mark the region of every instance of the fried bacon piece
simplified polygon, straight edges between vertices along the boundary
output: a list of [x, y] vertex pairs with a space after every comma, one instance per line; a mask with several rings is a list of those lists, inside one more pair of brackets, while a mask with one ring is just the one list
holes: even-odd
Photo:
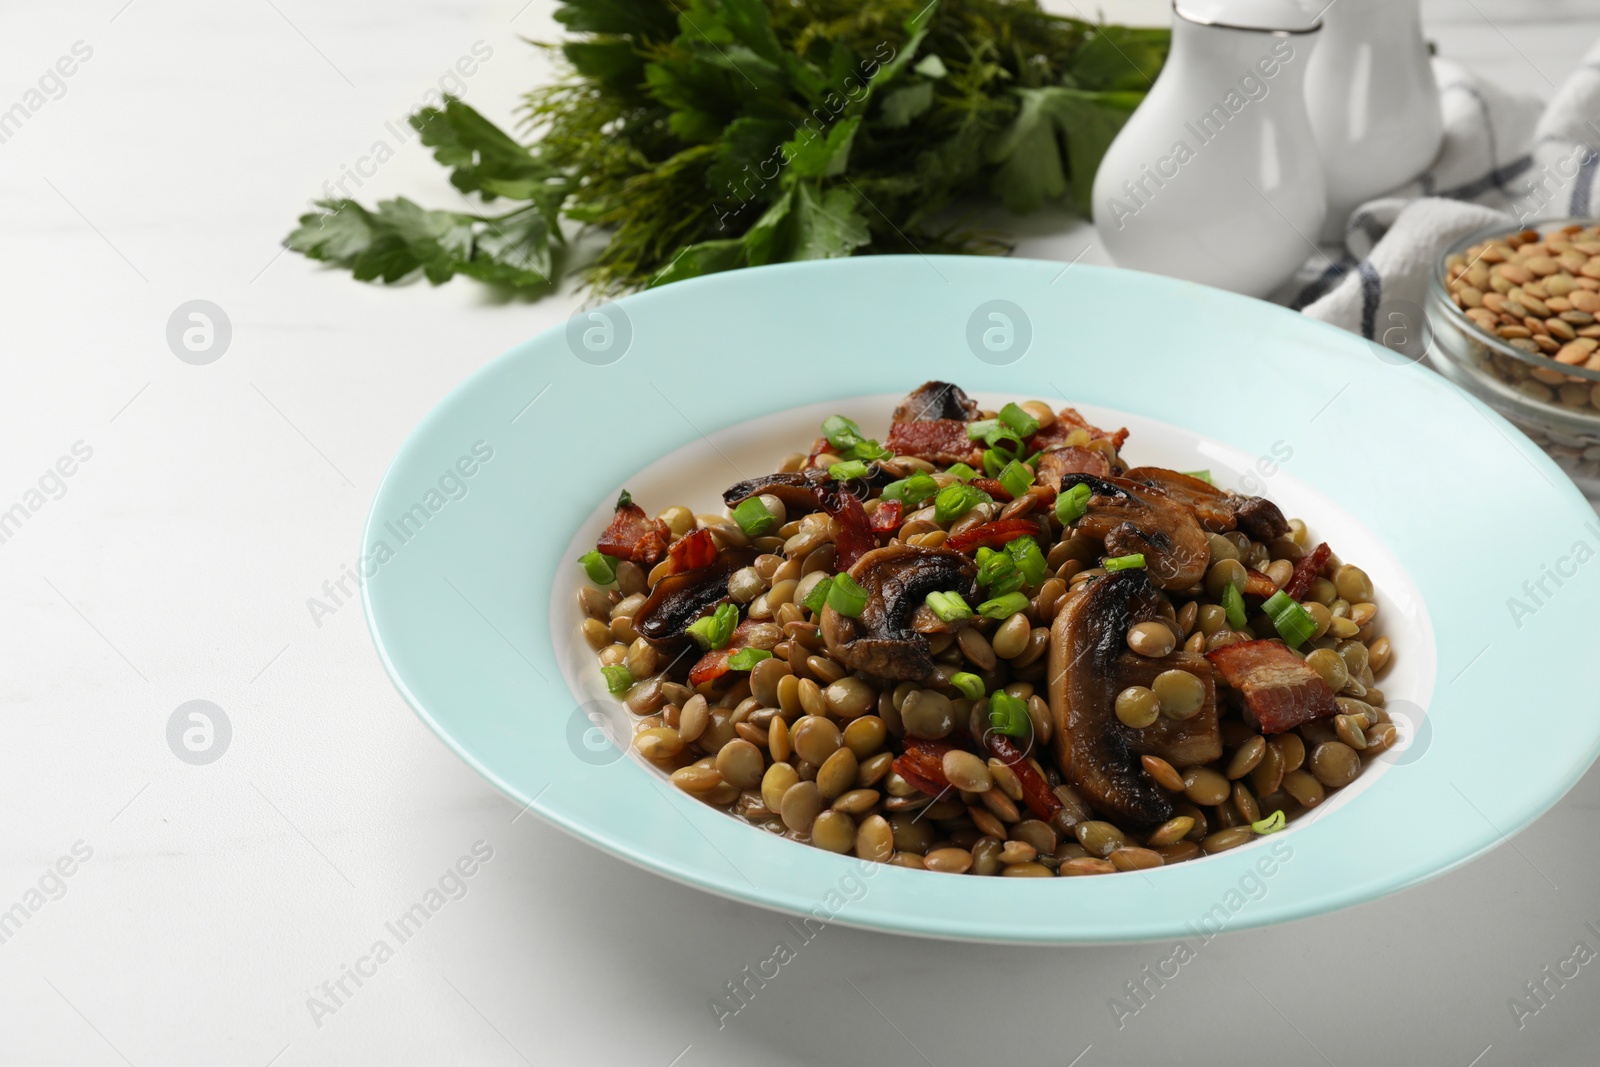
[[1067, 406], [1058, 411], [1056, 421], [1049, 426], [1041, 428], [1029, 441], [1029, 448], [1034, 451], [1047, 449], [1054, 445], [1066, 445], [1074, 430], [1084, 430], [1091, 439], [1109, 440], [1114, 449], [1120, 450], [1128, 435], [1127, 428], [1120, 428], [1112, 434], [1092, 425], [1074, 408]]
[[1059, 486], [1063, 477], [1068, 474], [1077, 473], [1086, 474], [1101, 478], [1108, 478], [1114, 473], [1110, 461], [1102, 451], [1077, 446], [1068, 446], [1043, 452], [1037, 463], [1037, 478], [1040, 483], [1049, 486]]
[[1246, 577], [1245, 584], [1241, 591], [1243, 595], [1268, 599], [1277, 592], [1278, 588], [1269, 576], [1262, 572], [1251, 568], [1246, 568]]
[[717, 680], [730, 671], [728, 662], [734, 652], [747, 647], [751, 632], [760, 624], [755, 620], [745, 619], [735, 628], [726, 647], [706, 652], [691, 668], [688, 677], [689, 686], [695, 687]]
[[897, 455], [907, 455], [946, 465], [962, 462], [973, 464], [981, 461], [981, 450], [967, 437], [966, 422], [948, 419], [892, 423], [885, 446]]
[[716, 543], [709, 529], [702, 528], [691, 532], [672, 544], [668, 551], [671, 573], [681, 573], [710, 565], [716, 561], [718, 550]]
[[980, 524], [946, 540], [945, 547], [971, 555], [981, 547], [999, 549], [1011, 541], [1023, 536], [1035, 536], [1041, 531], [1037, 523], [1024, 519], [1014, 518]]
[[1046, 781], [1011, 738], [996, 731], [991, 731], [986, 736], [985, 741], [991, 753], [1016, 774], [1023, 791], [1023, 799], [1030, 812], [1038, 819], [1048, 822], [1063, 806]]
[[1314, 581], [1331, 556], [1331, 549], [1327, 543], [1323, 542], [1296, 562], [1293, 575], [1283, 589], [1289, 596], [1297, 601], [1303, 600], [1309, 593]]
[[928, 795], [937, 797], [953, 788], [944, 772], [942, 764], [944, 754], [957, 747], [948, 743], [912, 738], [905, 738], [903, 753], [892, 762], [892, 769], [910, 784]]
[[625, 491], [619, 499], [613, 518], [597, 542], [597, 549], [603, 554], [619, 559], [628, 560], [647, 568], [652, 567], [666, 555], [671, 534], [666, 523], [658, 519], [651, 520]]
[[1246, 705], [1259, 723], [1264, 734], [1276, 734], [1314, 720], [1330, 717], [1339, 712], [1333, 692], [1318, 673], [1284, 644], [1274, 640], [1256, 640], [1223, 646], [1205, 655], [1229, 686], [1243, 693]]
[[835, 567], [839, 570], [846, 571], [865, 554], [878, 547], [877, 536], [865, 511], [860, 497], [848, 491], [839, 482], [827, 482], [817, 490], [818, 503], [834, 521], [837, 530], [834, 542], [837, 554]]
[[872, 515], [870, 524], [873, 531], [880, 534], [892, 534], [900, 527], [903, 518], [904, 508], [902, 500], [883, 500]]

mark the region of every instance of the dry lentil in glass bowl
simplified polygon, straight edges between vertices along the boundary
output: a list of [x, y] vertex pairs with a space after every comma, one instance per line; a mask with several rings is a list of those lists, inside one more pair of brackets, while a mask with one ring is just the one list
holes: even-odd
[[1511, 233], [1501, 226], [1471, 233], [1445, 252], [1436, 263], [1430, 282], [1428, 316], [1433, 332], [1430, 360], [1442, 374], [1498, 411], [1543, 448], [1591, 497], [1600, 497], [1600, 219], [1560, 219], [1538, 223]]
[[829, 417], [808, 449], [790, 454], [775, 473], [730, 486], [717, 513], [675, 504], [650, 515], [625, 491], [595, 549], [579, 559], [590, 581], [578, 591], [581, 630], [611, 691], [633, 715], [633, 751], [687, 793], [775, 835], [863, 859], [940, 872], [1025, 877], [1092, 875], [1159, 867], [1238, 847], [1319, 806], [1398, 739], [1378, 683], [1392, 659], [1370, 579], [1266, 500], [1215, 488], [1207, 473], [1130, 466], [1120, 453], [1128, 432], [1094, 428], [1075, 410], [1029, 400], [986, 411], [952, 383], [927, 382], [903, 400], [881, 445], [843, 416]]

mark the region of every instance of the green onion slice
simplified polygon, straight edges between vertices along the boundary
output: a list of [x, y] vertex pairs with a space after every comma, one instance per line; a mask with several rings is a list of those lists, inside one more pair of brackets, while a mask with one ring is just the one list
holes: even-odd
[[934, 591], [927, 594], [925, 602], [940, 620], [948, 623], [970, 618], [973, 611], [960, 594], [952, 591]]
[[1230, 583], [1224, 586], [1221, 598], [1221, 605], [1224, 609], [1229, 627], [1234, 630], [1239, 630], [1245, 627], [1247, 619], [1243, 598], [1237, 586]]
[[632, 505], [633, 500], [629, 491], [624, 488], [620, 494], [614, 510], [619, 510], [625, 507]]
[[831, 415], [822, 424], [822, 433], [831, 446], [842, 451], [861, 443], [864, 439], [859, 426], [852, 420], [841, 415]]
[[1007, 552], [999, 552], [986, 547], [980, 547], [977, 554], [978, 570], [977, 578], [979, 585], [993, 597], [1019, 590], [1025, 582], [1024, 576], [1018, 572], [1015, 559]]
[[1086, 513], [1089, 500], [1093, 493], [1088, 484], [1080, 483], [1064, 491], [1057, 497], [1055, 508], [1057, 518], [1065, 525], [1072, 523]]
[[732, 516], [741, 529], [747, 536], [754, 537], [764, 535], [777, 524], [777, 519], [758, 496], [753, 496], [739, 503], [732, 511]]
[[1048, 564], [1045, 556], [1033, 536], [1025, 535], [1014, 539], [1006, 544], [1005, 552], [1014, 562], [1016, 570], [1030, 587], [1037, 586], [1042, 583], [1048, 571]]
[[1292, 648], [1296, 648], [1315, 635], [1316, 621], [1305, 608], [1294, 600], [1281, 589], [1264, 603], [1263, 610], [1271, 619], [1280, 637]]
[[1019, 498], [1031, 487], [1034, 481], [1034, 471], [1023, 462], [1013, 459], [999, 473], [998, 480], [1014, 499]]
[[739, 608], [731, 602], [724, 602], [718, 606], [712, 615], [703, 617], [690, 624], [686, 631], [704, 651], [716, 650], [726, 646], [739, 620]]
[[839, 463], [831, 464], [828, 469], [830, 478], [841, 481], [864, 477], [868, 471], [867, 464], [860, 460], [848, 460]]
[[579, 562], [583, 567], [590, 581], [600, 585], [608, 584], [615, 580], [615, 576], [617, 561], [613, 558], [602, 553], [597, 550], [592, 550], [580, 557]]
[[1205, 482], [1208, 484], [1214, 484], [1211, 473], [1208, 469], [1184, 472], [1189, 476]]
[[939, 490], [935, 497], [935, 520], [941, 522], [947, 522], [956, 519], [978, 504], [990, 500], [989, 496], [981, 490], [966, 484], [958, 483], [946, 486]]
[[1250, 824], [1255, 833], [1263, 835], [1274, 833], [1284, 828], [1287, 822], [1284, 810], [1280, 809], [1263, 819]]
[[989, 697], [989, 718], [991, 726], [996, 731], [1015, 738], [1025, 738], [1031, 730], [1031, 721], [1028, 716], [1026, 702], [1002, 690], [997, 690]]
[[603, 666], [601, 670], [606, 682], [608, 690], [612, 695], [623, 695], [634, 685], [635, 680], [629, 668], [624, 663], [612, 666]]
[[820, 614], [827, 601], [833, 579], [831, 576], [823, 578], [816, 583], [801, 601], [803, 607], [816, 614]]
[[1127, 555], [1107, 558], [1103, 562], [1102, 566], [1108, 572], [1113, 572], [1131, 569], [1144, 569], [1146, 565], [1145, 557], [1141, 552]]
[[968, 439], [975, 441], [986, 440], [989, 434], [995, 430], [1001, 425], [998, 419], [968, 421], [966, 428]]
[[1001, 410], [999, 414], [999, 420], [1023, 438], [1029, 437], [1038, 431], [1040, 422], [1015, 403], [1007, 403]]
[[984, 687], [982, 679], [978, 675], [965, 671], [954, 673], [950, 679], [951, 685], [969, 699], [976, 700], [984, 696]]
[[978, 477], [978, 472], [966, 463], [959, 462], [947, 468], [946, 473], [956, 478], [961, 481], [969, 481], [974, 478]]
[[868, 598], [867, 592], [846, 573], [839, 573], [833, 577], [827, 596], [827, 604], [841, 614], [851, 617], [858, 617], [864, 609]]
[[982, 602], [977, 609], [980, 614], [988, 618], [1003, 620], [1028, 608], [1029, 600], [1023, 593], [1012, 591]]
[[728, 666], [731, 670], [740, 671], [747, 671], [763, 660], [771, 658], [772, 654], [770, 651], [748, 647], [735, 650], [728, 659]]
[[914, 505], [938, 492], [939, 484], [931, 475], [924, 473], [917, 473], [908, 478], [895, 481], [884, 487], [880, 495], [884, 499], [898, 499], [909, 505]]

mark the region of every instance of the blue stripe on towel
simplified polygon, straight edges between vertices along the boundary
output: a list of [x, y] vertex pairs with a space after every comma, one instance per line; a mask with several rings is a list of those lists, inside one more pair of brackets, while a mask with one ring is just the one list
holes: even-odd
[[1292, 310], [1300, 311], [1323, 296], [1335, 286], [1356, 263], [1355, 259], [1346, 253], [1339, 262], [1333, 263], [1318, 277], [1303, 288], [1290, 305]]
[[1370, 261], [1364, 259], [1357, 268], [1361, 279], [1363, 303], [1362, 314], [1362, 335], [1369, 340], [1374, 339], [1377, 313], [1382, 291], [1382, 282]]

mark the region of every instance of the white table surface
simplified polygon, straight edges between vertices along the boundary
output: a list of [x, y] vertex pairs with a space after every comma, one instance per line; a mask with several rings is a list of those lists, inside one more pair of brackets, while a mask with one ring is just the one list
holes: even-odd
[[[358, 192], [449, 204], [452, 194], [426, 153], [390, 130], [477, 40], [494, 53], [467, 82], [467, 99], [501, 121], [544, 68], [518, 36], [553, 37], [549, 1], [313, 4], [310, 0], [67, 0], [46, 4], [0, 4], [0, 110], [81, 40], [93, 54], [0, 151], [0, 510], [11, 506], [80, 440], [93, 454], [1, 549], [0, 911], [22, 902], [31, 916], [0, 945], [0, 1065], [641, 1064], [1023, 1063], [1101, 1065], [1223, 1061], [1324, 1064], [1594, 1064], [1600, 1036], [1600, 963], [1586, 966], [1519, 1027], [1507, 1002], [1584, 942], [1600, 951], [1600, 866], [1594, 847], [1600, 772], [1509, 845], [1420, 888], [1320, 919], [1218, 937], [1120, 1029], [1108, 1003], [1171, 945], [1042, 950], [951, 945], [830, 927], [720, 1031], [707, 1003], [786, 932], [782, 917], [682, 888], [596, 852], [517, 810], [445, 749], [410, 712], [383, 674], [354, 603], [316, 621], [306, 604], [351, 563], [369, 497], [403, 436], [451, 386], [504, 348], [565, 318], [577, 299], [498, 303], [467, 282], [399, 290], [362, 286], [278, 249], [303, 203], [381, 140], [401, 149]], [[1547, 95], [1600, 32], [1594, 0], [1429, 0], [1429, 30], [1442, 49], [1519, 88]], [[469, 887], [328, 1014], [310, 1005], [477, 841], [494, 850]], [[233, 322], [232, 347], [209, 367], [178, 362], [164, 341], [167, 316], [194, 297], [217, 302]], [[174, 708], [196, 698], [221, 706], [233, 728], [226, 754], [206, 767], [175, 759], [165, 735]], [[1055, 219], [1023, 251], [1070, 258], [1089, 236]], [[1163, 20], [1162, 2], [1104, 3], [1110, 18]], [[75, 849], [90, 857], [58, 882], [45, 872]], [[1507, 723], [1538, 721], [1531, 707], [1507, 709]], [[1397, 833], [1428, 833], [1397, 812]]]

